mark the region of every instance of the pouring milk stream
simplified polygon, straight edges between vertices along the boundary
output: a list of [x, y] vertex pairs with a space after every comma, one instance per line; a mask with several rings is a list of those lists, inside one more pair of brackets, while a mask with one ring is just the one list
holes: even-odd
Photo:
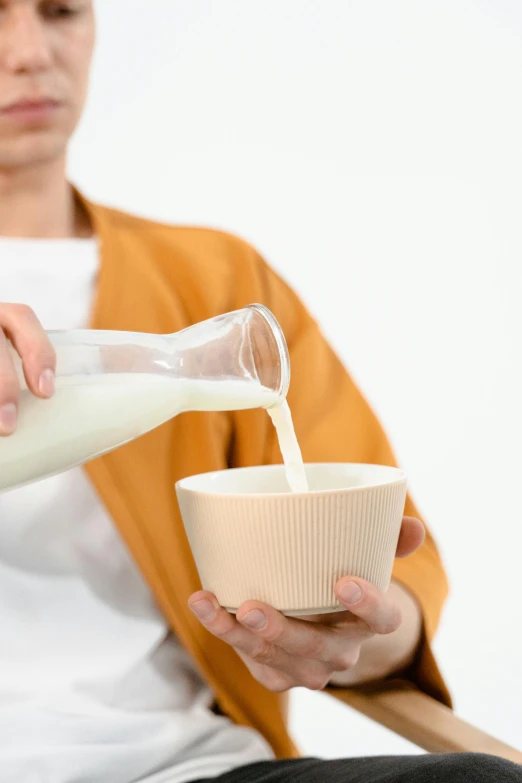
[[211, 319], [169, 336], [132, 333], [83, 331], [48, 333], [57, 353], [56, 392], [50, 400], [39, 399], [30, 393], [25, 383], [19, 357], [15, 356], [21, 388], [18, 427], [13, 435], [0, 439], [0, 491], [6, 491], [55, 474], [92, 459], [138, 437], [182, 412], [191, 411], [226, 411], [259, 408], [267, 409], [275, 426], [291, 491], [306, 492], [308, 488], [300, 451], [286, 398], [289, 381], [289, 358], [282, 331], [274, 316], [263, 306], [253, 305], [241, 310]]

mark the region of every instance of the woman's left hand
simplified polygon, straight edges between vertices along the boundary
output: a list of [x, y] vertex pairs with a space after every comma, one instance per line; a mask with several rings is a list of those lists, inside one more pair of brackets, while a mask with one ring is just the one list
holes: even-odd
[[[398, 635], [401, 624], [401, 608], [397, 593], [392, 589], [385, 593], [370, 583], [357, 577], [344, 576], [335, 585], [335, 594], [346, 611], [299, 618], [285, 616], [270, 606], [259, 601], [247, 601], [240, 606], [235, 617], [219, 605], [214, 595], [203, 590], [191, 595], [189, 606], [200, 621], [211, 633], [234, 647], [255, 678], [271, 691], [284, 691], [296, 686], [302, 686], [314, 690], [320, 690], [330, 683], [340, 684], [357, 682], [357, 677], [350, 677], [350, 672], [355, 671], [366, 643], [376, 636]], [[424, 528], [419, 520], [404, 516], [396, 554], [397, 558], [408, 556], [421, 546], [424, 539]], [[390, 659], [398, 653], [396, 641], [390, 647]], [[383, 651], [381, 644], [379, 655], [386, 657], [386, 644]], [[383, 660], [380, 667], [386, 670], [387, 662]], [[413, 643], [408, 637], [407, 644], [411, 647]]]

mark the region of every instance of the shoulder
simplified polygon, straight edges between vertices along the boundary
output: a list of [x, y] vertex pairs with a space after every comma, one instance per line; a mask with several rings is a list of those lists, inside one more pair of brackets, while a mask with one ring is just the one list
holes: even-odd
[[253, 302], [262, 303], [271, 309], [291, 334], [306, 312], [293, 290], [272, 268], [252, 244], [240, 236], [219, 229], [195, 226], [170, 225], [107, 207], [87, 203], [87, 207], [101, 232], [113, 245], [119, 247], [122, 265], [131, 256], [136, 264], [153, 268], [184, 300], [189, 311], [195, 301], [210, 315], [239, 308]]
[[157, 263], [167, 265], [175, 260], [179, 263], [182, 258], [187, 257], [192, 264], [197, 263], [211, 266], [216, 272], [216, 265], [252, 264], [262, 262], [261, 258], [253, 246], [246, 240], [232, 233], [214, 228], [184, 225], [172, 225], [100, 205], [88, 204], [89, 208], [94, 216], [96, 222], [101, 221], [105, 230], [142, 245], [147, 244], [156, 250], [171, 250], [170, 255], [156, 254]]

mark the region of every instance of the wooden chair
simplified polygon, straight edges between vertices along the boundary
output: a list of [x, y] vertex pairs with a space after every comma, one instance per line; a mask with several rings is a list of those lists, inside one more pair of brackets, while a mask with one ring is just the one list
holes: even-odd
[[409, 683], [398, 680], [381, 685], [364, 687], [343, 692], [335, 695], [353, 708], [427, 751], [436, 753], [447, 752], [480, 752], [495, 755], [522, 764], [522, 752], [500, 741], [459, 718], [448, 708], [419, 690]]

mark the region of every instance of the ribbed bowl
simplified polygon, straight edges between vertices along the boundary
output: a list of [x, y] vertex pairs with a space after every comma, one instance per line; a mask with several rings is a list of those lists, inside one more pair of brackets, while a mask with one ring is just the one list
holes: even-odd
[[311, 492], [304, 494], [289, 493], [283, 466], [267, 466], [229, 470], [193, 476], [177, 483], [176, 489], [182, 516], [203, 588], [215, 594], [221, 605], [234, 613], [244, 600], [253, 599], [264, 601], [288, 615], [299, 615], [337, 611], [341, 608], [334, 595], [334, 585], [340, 576], [351, 575], [362, 577], [384, 590], [389, 585], [406, 497], [406, 475], [399, 469], [375, 465], [322, 463], [307, 465], [306, 470]]

